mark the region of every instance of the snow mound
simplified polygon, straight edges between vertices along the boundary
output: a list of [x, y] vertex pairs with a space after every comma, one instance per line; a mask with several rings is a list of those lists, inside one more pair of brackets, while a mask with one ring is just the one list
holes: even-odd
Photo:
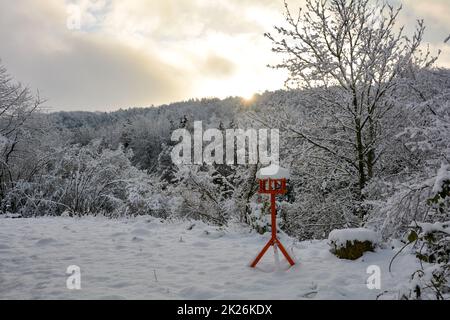
[[441, 232], [446, 233], [450, 235], [450, 221], [446, 221], [448, 222], [441, 222], [443, 223], [438, 222], [434, 223], [417, 223], [418, 225], [422, 230], [423, 234], [429, 234], [435, 232]]
[[352, 242], [356, 241], [363, 242], [368, 241], [374, 244], [379, 243], [380, 239], [379, 235], [374, 231], [364, 228], [355, 228], [353, 229], [341, 229], [333, 230], [329, 235], [328, 240], [333, 243], [338, 247], [345, 246], [348, 241]]
[[450, 166], [448, 165], [442, 165], [438, 172], [434, 185], [432, 192], [436, 194], [441, 193], [443, 190], [443, 186], [445, 181], [450, 181]]
[[274, 179], [290, 179], [290, 173], [288, 169], [286, 169], [274, 164], [271, 164], [270, 166], [260, 169], [257, 174], [257, 178], [260, 179], [269, 179], [267, 178]]

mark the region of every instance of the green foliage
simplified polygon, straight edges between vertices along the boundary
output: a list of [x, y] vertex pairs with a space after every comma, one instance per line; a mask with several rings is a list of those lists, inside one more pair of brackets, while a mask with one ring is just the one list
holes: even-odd
[[450, 180], [445, 180], [447, 181], [444, 181], [441, 188], [442, 190], [427, 201], [427, 202], [429, 206], [433, 206], [439, 214], [444, 214], [449, 211], [448, 210], [450, 197]]
[[417, 241], [418, 237], [418, 235], [416, 231], [412, 230], [408, 236], [408, 241], [411, 243]]
[[423, 226], [418, 225], [415, 229], [411, 231], [408, 237], [408, 241], [415, 244], [416, 252], [416, 256], [421, 262], [422, 268], [413, 273], [411, 278], [415, 284], [413, 289], [402, 297], [405, 299], [422, 299], [430, 296], [439, 300], [449, 299], [450, 289], [449, 283], [450, 277], [450, 238], [448, 232], [448, 224], [437, 224], [435, 229], [429, 228], [425, 231]]

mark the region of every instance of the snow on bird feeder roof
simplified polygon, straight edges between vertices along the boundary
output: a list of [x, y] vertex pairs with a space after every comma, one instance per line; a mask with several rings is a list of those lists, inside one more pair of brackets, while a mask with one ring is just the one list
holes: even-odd
[[290, 174], [289, 170], [281, 167], [275, 164], [271, 164], [270, 166], [263, 168], [260, 169], [257, 173], [257, 178], [260, 179], [290, 179]]

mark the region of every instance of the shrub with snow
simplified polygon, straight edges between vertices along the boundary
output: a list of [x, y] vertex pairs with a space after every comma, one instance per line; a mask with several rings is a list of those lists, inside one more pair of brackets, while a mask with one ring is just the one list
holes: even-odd
[[413, 243], [416, 256], [421, 262], [421, 268], [414, 273], [411, 278], [410, 289], [402, 294], [402, 299], [432, 299], [445, 300], [450, 298], [450, 221], [448, 221], [449, 215], [449, 201], [450, 195], [449, 180], [440, 178], [446, 174], [447, 170], [441, 169], [433, 189], [436, 194], [428, 200], [428, 204], [432, 213], [433, 219], [444, 220], [444, 222], [415, 222], [410, 226], [411, 230], [408, 236], [408, 242], [405, 247]]
[[252, 228], [259, 233], [263, 234], [271, 230], [270, 219], [270, 205], [267, 201], [262, 203], [250, 203], [251, 211], [249, 215], [249, 223]]
[[354, 229], [347, 229], [333, 230], [330, 234], [328, 240], [331, 247], [331, 252], [341, 259], [355, 260], [361, 257], [366, 251], [373, 251], [378, 243], [380, 238], [378, 234], [371, 230], [363, 228], [356, 228]]
[[450, 221], [441, 223], [418, 223], [414, 226], [411, 226], [412, 229], [408, 236], [408, 241], [407, 245], [414, 244], [413, 248], [417, 257], [421, 262], [421, 268], [414, 272], [411, 277], [411, 281], [409, 287], [401, 293], [401, 299], [417, 299], [421, 300], [428, 299], [446, 300], [450, 298], [450, 236]]

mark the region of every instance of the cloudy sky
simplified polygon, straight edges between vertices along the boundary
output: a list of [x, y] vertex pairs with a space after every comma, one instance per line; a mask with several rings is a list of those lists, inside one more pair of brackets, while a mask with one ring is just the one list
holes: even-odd
[[[0, 58], [11, 74], [34, 89], [39, 89], [42, 96], [48, 99], [48, 106], [56, 110], [79, 110], [102, 111], [137, 106], [155, 105], [197, 97], [202, 97], [238, 95], [248, 97], [257, 92], [282, 88], [286, 73], [265, 67], [278, 59], [270, 52], [270, 42], [263, 37], [263, 33], [271, 30], [272, 26], [282, 21], [283, 0], [42, 0], [0, 0]], [[450, 68], [450, 40], [446, 45], [442, 42], [450, 33], [450, 0], [392, 0], [397, 4], [401, 2], [404, 7], [401, 23], [412, 26], [417, 17], [424, 18], [428, 27], [425, 40], [434, 49], [443, 49], [439, 64]], [[303, 0], [289, 0], [292, 5], [301, 5]]]

